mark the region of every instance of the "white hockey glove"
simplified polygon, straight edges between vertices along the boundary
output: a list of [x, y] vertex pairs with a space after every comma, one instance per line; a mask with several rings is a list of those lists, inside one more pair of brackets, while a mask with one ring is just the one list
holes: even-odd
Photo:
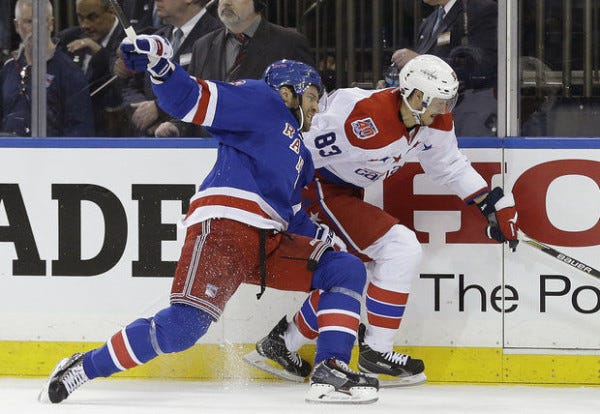
[[169, 59], [174, 55], [171, 46], [167, 40], [157, 35], [138, 35], [134, 43], [126, 37], [122, 42], [120, 46], [125, 64], [130, 70], [137, 71], [148, 71], [154, 80], [160, 82], [166, 80], [175, 68], [174, 64]]
[[333, 230], [328, 226], [324, 224], [317, 224], [317, 229], [316, 233], [314, 237], [315, 239], [323, 241], [332, 246], [338, 251], [347, 251], [347, 247], [341, 238], [337, 236]]
[[486, 233], [489, 238], [498, 241], [499, 243], [508, 242], [510, 248], [515, 251], [518, 244], [518, 213], [515, 207], [515, 202], [512, 193], [504, 194], [502, 188], [496, 187], [480, 202], [477, 205], [482, 213], [487, 219], [489, 224], [486, 229]]

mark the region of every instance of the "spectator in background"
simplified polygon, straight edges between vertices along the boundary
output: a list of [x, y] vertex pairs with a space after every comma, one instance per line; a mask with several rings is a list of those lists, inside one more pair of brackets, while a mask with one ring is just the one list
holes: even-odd
[[[220, 21], [205, 10], [206, 0], [155, 0], [157, 14], [166, 25], [154, 33], [170, 40], [174, 50], [173, 61], [178, 63], [187, 70], [191, 60], [191, 53], [194, 42], [206, 34], [222, 27]], [[152, 91], [150, 77], [146, 72], [133, 75], [125, 66], [124, 61], [120, 58], [115, 61], [114, 73], [122, 78], [130, 77], [127, 87], [123, 91], [123, 99], [125, 103], [130, 104], [133, 110], [131, 117], [131, 122], [137, 135], [145, 135], [154, 136], [154, 131], [159, 124], [171, 118], [159, 109], [156, 103], [156, 99]]]
[[7, 0], [3, 0], [0, 4], [0, 65], [10, 57], [10, 52], [12, 48], [12, 24], [11, 20], [12, 10], [12, 1]]
[[[262, 0], [219, 0], [218, 15], [224, 27], [201, 38], [193, 46], [191, 62], [188, 71], [191, 75], [204, 79], [227, 81], [234, 81], [240, 79], [260, 79], [264, 71], [272, 62], [283, 59], [297, 60], [314, 66], [314, 60], [306, 38], [294, 29], [280, 26], [269, 22], [260, 15], [266, 4]], [[175, 136], [209, 136], [203, 129], [179, 122], [171, 121], [160, 125], [156, 131], [156, 136], [162, 137]]]
[[[547, 78], [552, 69], [542, 61], [535, 57], [529, 56], [520, 56], [519, 61], [520, 85], [520, 111], [519, 116], [521, 124], [521, 136], [547, 136], [553, 133], [549, 128], [549, 120], [556, 115], [551, 112], [556, 109], [557, 95], [560, 89], [555, 85], [551, 85], [550, 80]], [[539, 76], [541, 86], [534, 80]]]
[[119, 136], [123, 126], [118, 118], [119, 114], [118, 109], [122, 103], [121, 93], [122, 83], [111, 79], [113, 75], [111, 70], [112, 64], [116, 58], [116, 51], [121, 41], [125, 36], [124, 31], [119, 24], [110, 6], [102, 0], [76, 0], [76, 12], [79, 26], [65, 29], [59, 35], [59, 42], [58, 47], [70, 55], [73, 61], [79, 64], [87, 77], [93, 105], [97, 136]]
[[[48, 45], [46, 82], [47, 92], [47, 136], [94, 136], [92, 107], [85, 77], [80, 69], [67, 55], [56, 49], [50, 37], [54, 22], [52, 4], [47, 0], [47, 15]], [[15, 28], [22, 42], [18, 51], [13, 59], [8, 60], [0, 71], [0, 129], [3, 133], [24, 136], [31, 136], [31, 66], [33, 62], [32, 51], [32, 0], [18, 0], [15, 7]]]
[[322, 81], [327, 91], [333, 91], [336, 87], [336, 65], [335, 56], [328, 54], [325, 58], [320, 61], [318, 69], [322, 78]]
[[454, 112], [456, 131], [458, 136], [495, 136], [497, 131], [496, 119], [497, 103], [495, 91], [497, 78], [497, 3], [492, 0], [423, 0], [427, 5], [436, 6], [435, 11], [425, 19], [419, 27], [414, 49], [399, 49], [392, 56], [392, 60], [400, 69], [411, 59], [420, 54], [433, 54], [446, 60], [456, 72], [460, 82], [459, 101]]
[[157, 14], [156, 3], [154, 0], [122, 0], [122, 9], [132, 25], [136, 33], [151, 33], [163, 25]]

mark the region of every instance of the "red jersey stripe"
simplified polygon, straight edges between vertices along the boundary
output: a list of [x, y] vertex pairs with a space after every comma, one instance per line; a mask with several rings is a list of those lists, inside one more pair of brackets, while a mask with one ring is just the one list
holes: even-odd
[[119, 362], [124, 369], [129, 369], [134, 367], [138, 365], [130, 355], [125, 344], [125, 340], [122, 332], [122, 330], [111, 337], [110, 341], [116, 356]]
[[200, 87], [200, 92], [201, 96], [196, 113], [193, 118], [192, 122], [195, 124], [200, 125], [204, 122], [207, 112], [208, 106], [210, 101], [211, 95], [209, 88], [206, 82], [200, 79], [196, 79]]
[[376, 315], [369, 312], [367, 314], [369, 324], [373, 326], [391, 329], [398, 329], [400, 325], [402, 318], [390, 318], [384, 317], [380, 315]]
[[337, 327], [335, 326], [344, 327], [356, 331], [358, 330], [359, 322], [359, 318], [352, 316], [344, 314], [336, 313], [322, 313], [318, 315], [318, 323], [319, 329], [326, 327]]
[[270, 219], [271, 217], [260, 208], [259, 204], [253, 201], [232, 196], [222, 195], [209, 195], [197, 199], [192, 202], [186, 218], [196, 209], [203, 206], [215, 205], [219, 205], [231, 207], [247, 211]]
[[404, 293], [391, 291], [383, 289], [378, 287], [372, 283], [370, 283], [367, 290], [367, 296], [374, 300], [379, 302], [392, 304], [397, 305], [406, 305], [408, 297], [408, 293]]
[[315, 291], [311, 292], [309, 301], [312, 308], [315, 314], [317, 313], [318, 309], [318, 305], [320, 298], [320, 291], [318, 290], [313, 290]]
[[294, 321], [300, 333], [305, 337], [309, 339], [314, 339], [318, 336], [318, 332], [312, 329], [306, 322], [302, 314], [299, 311], [294, 317]]

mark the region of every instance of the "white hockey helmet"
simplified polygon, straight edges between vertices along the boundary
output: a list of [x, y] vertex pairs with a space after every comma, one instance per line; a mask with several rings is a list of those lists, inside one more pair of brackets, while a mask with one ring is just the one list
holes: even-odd
[[[424, 54], [425, 55], [419, 55], [410, 60], [401, 70], [399, 74], [399, 89], [403, 99], [406, 104], [417, 118], [424, 113], [430, 106], [436, 113], [441, 114], [451, 112], [456, 103], [459, 84], [457, 77], [453, 69], [443, 60], [437, 56]], [[408, 99], [414, 90], [418, 90], [423, 93], [422, 106], [422, 110], [416, 110], [409, 104]]]

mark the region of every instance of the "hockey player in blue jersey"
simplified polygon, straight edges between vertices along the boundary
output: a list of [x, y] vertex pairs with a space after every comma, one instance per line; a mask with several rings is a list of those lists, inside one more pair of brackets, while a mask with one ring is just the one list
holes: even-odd
[[366, 403], [378, 400], [378, 381], [347, 368], [359, 324], [360, 300], [366, 279], [365, 269], [360, 260], [350, 254], [333, 250], [329, 244], [321, 240], [289, 234], [285, 231], [293, 220], [309, 221], [300, 207], [301, 189], [313, 179], [314, 168], [310, 155], [303, 143], [301, 132], [309, 129], [322, 89], [321, 80], [315, 69], [303, 63], [283, 60], [273, 63], [265, 72], [264, 79], [239, 81], [234, 84], [192, 78], [179, 66], [169, 61], [172, 53], [169, 43], [158, 36], [138, 36], [135, 45], [126, 39], [121, 47], [126, 64], [133, 70], [149, 70], [160, 108], [175, 117], [204, 126], [219, 142], [217, 161], [191, 201], [189, 210], [183, 220], [187, 233], [172, 285], [169, 306], [148, 318], [137, 319], [115, 334], [102, 347], [66, 358], [58, 363], [40, 394], [40, 401], [59, 403], [85, 382], [97, 377], [104, 377], [145, 363], [161, 354], [177, 352], [190, 348], [204, 335], [212, 322], [219, 319], [227, 302], [241, 283], [253, 283], [262, 286], [258, 298], [267, 286], [279, 289], [305, 291], [320, 289], [319, 316], [320, 334], [306, 401], [344, 403]]

